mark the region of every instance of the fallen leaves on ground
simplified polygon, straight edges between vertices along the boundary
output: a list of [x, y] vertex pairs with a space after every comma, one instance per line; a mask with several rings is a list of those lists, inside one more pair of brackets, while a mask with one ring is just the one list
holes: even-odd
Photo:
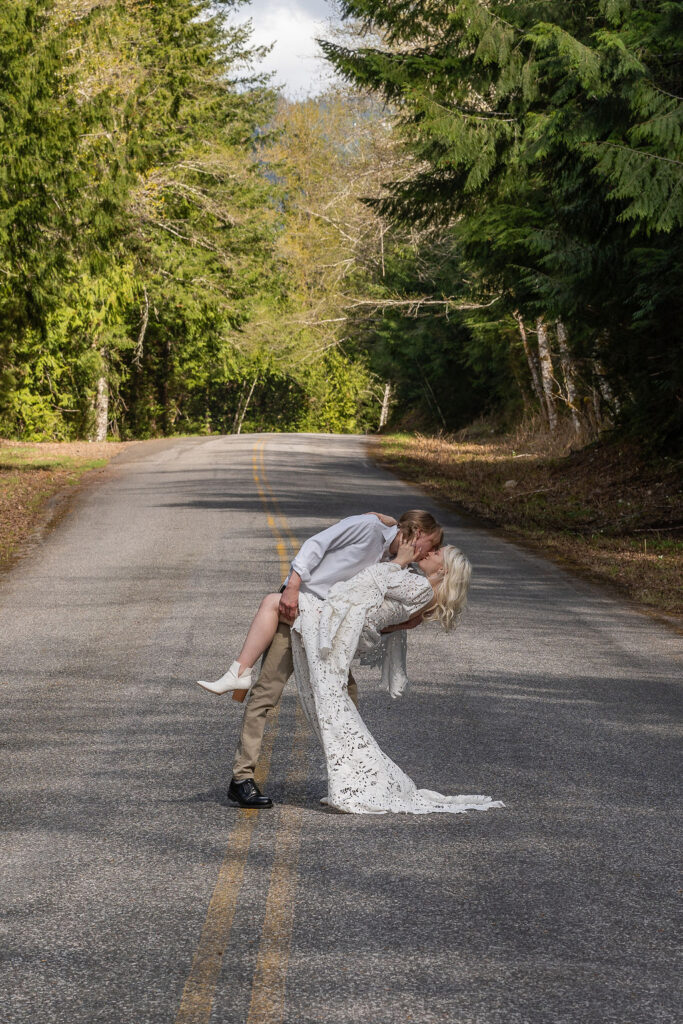
[[681, 491], [681, 461], [648, 455], [633, 444], [594, 444], [567, 455], [555, 453], [543, 438], [529, 438], [521, 444], [519, 436], [462, 441], [418, 436], [393, 435], [382, 438], [376, 450], [379, 458], [405, 478], [416, 481], [438, 497], [448, 499], [463, 510], [481, 516], [599, 580], [610, 580], [636, 601], [665, 612], [683, 614], [682, 586], [683, 582], [683, 503]]
[[47, 503], [57, 492], [78, 481], [85, 472], [104, 465], [111, 458], [126, 447], [126, 443], [95, 443], [81, 442], [29, 443], [0, 439], [0, 566], [11, 560], [30, 536], [43, 515]]

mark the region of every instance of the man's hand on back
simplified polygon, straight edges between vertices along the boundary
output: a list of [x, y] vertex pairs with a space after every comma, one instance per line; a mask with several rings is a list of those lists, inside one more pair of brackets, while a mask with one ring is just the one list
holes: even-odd
[[395, 631], [412, 629], [420, 625], [423, 620], [423, 613], [420, 611], [413, 616], [408, 620], [402, 623], [391, 625], [386, 627], [381, 630], [381, 634], [387, 634]]
[[279, 614], [282, 619], [291, 625], [297, 617], [298, 611], [298, 602], [301, 579], [298, 573], [292, 571], [289, 582], [280, 597], [279, 608]]

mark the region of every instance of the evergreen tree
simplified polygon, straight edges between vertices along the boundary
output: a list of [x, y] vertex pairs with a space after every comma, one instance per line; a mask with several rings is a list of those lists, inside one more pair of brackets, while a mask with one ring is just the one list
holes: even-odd
[[60, 300], [60, 279], [70, 257], [77, 228], [71, 213], [80, 196], [85, 179], [75, 154], [81, 121], [73, 96], [73, 79], [65, 69], [65, 39], [50, 31], [50, 3], [45, 0], [24, 0], [1, 7], [0, 19], [0, 416], [16, 392], [24, 389], [27, 368], [20, 351], [22, 337], [30, 335], [29, 348], [45, 335], [47, 315]]
[[[5, 346], [9, 388], [1, 424], [4, 430], [36, 436], [103, 433], [108, 425], [134, 435], [210, 428], [214, 414], [223, 430], [235, 411], [229, 393], [257, 357], [245, 343], [245, 326], [259, 302], [278, 302], [280, 270], [274, 251], [276, 190], [260, 171], [254, 142], [272, 114], [274, 98], [260, 77], [237, 80], [237, 69], [250, 59], [247, 27], [228, 27], [225, 16], [233, 4], [210, 4], [204, 0], [174, 0], [159, 6], [121, 0], [104, 6], [87, 2], [43, 5], [40, 19], [27, 3], [24, 19], [8, 17], [7, 50], [14, 46], [17, 66], [10, 77], [18, 95], [5, 101], [16, 122], [29, 126], [16, 159], [5, 162], [8, 194], [25, 234], [8, 230], [0, 239], [14, 278], [32, 273], [23, 321], [15, 313], [17, 289], [9, 284], [1, 331], [15, 342]], [[35, 117], [36, 89], [48, 112], [42, 120]], [[35, 198], [25, 169], [35, 160]], [[37, 290], [42, 281], [50, 282], [54, 294]], [[37, 69], [35, 55], [48, 53]], [[56, 235], [52, 248], [43, 243]]]
[[[303, 288], [296, 257], [287, 242], [297, 215], [285, 192], [289, 185], [270, 164], [276, 98], [263, 76], [249, 74], [249, 28], [227, 20], [236, 3], [180, 0], [155, 5], [137, 0], [65, 0], [43, 5], [27, 2], [4, 18], [8, 73], [1, 101], [7, 110], [9, 157], [5, 162], [5, 234], [0, 236], [0, 252], [10, 273], [0, 312], [0, 339], [4, 343], [5, 401], [0, 407], [0, 431], [21, 437], [150, 436], [163, 433], [266, 428], [354, 429], [364, 422], [364, 396], [370, 382], [362, 361], [335, 354], [323, 330], [293, 322], [307, 318], [316, 284]], [[45, 114], [35, 117], [38, 96]]]
[[666, 438], [680, 426], [675, 409], [682, 387], [670, 325], [680, 308], [680, 227], [683, 216], [681, 185], [681, 115], [676, 60], [681, 20], [679, 8], [663, 0], [653, 3], [603, 0], [580, 4], [521, 2], [514, 4], [465, 0], [416, 6], [375, 0], [349, 0], [340, 5], [347, 16], [358, 18], [386, 44], [352, 48], [324, 42], [328, 58], [350, 82], [379, 94], [399, 108], [401, 128], [420, 169], [407, 180], [390, 184], [378, 210], [403, 221], [450, 224], [470, 268], [475, 299], [498, 302], [486, 316], [471, 318], [481, 340], [508, 332], [520, 307], [530, 319], [561, 320], [588, 379], [598, 366], [606, 376], [605, 392], [614, 396], [612, 412], [633, 420]]

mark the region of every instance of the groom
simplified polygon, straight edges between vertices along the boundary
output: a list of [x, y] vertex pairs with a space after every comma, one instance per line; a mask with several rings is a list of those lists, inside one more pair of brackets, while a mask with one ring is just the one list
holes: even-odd
[[[420, 510], [410, 510], [401, 515], [397, 525], [387, 526], [373, 513], [348, 517], [308, 539], [302, 546], [291, 564], [291, 570], [281, 595], [279, 611], [283, 620], [264, 658], [259, 678], [250, 690], [233, 767], [233, 776], [227, 796], [241, 807], [260, 809], [272, 806], [272, 800], [260, 792], [254, 780], [254, 771], [260, 753], [267, 714], [278, 704], [293, 667], [290, 627], [298, 613], [299, 592], [308, 593], [324, 600], [332, 584], [347, 580], [365, 568], [397, 553], [401, 540], [413, 542], [416, 560], [423, 557], [443, 542], [443, 530], [430, 513]], [[348, 692], [357, 705], [357, 685], [349, 673]]]

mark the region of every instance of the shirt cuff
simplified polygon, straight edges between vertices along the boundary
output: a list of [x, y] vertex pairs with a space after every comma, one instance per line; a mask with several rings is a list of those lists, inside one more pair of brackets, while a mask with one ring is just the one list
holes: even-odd
[[311, 575], [307, 568], [295, 558], [291, 564], [291, 570], [296, 571], [300, 577], [302, 582], [306, 583], [311, 579]]

